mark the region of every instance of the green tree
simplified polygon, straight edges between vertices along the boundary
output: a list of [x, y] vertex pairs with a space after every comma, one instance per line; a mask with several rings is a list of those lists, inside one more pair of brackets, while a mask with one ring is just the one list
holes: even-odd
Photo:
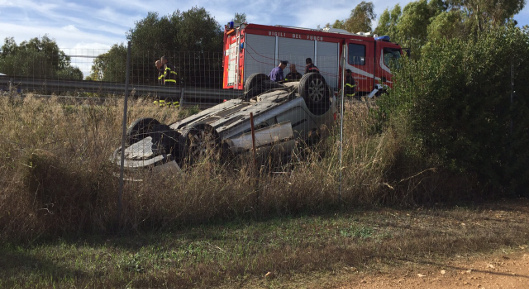
[[177, 39], [180, 45], [182, 51], [200, 52], [204, 53], [211, 52], [217, 53], [222, 51], [222, 47], [223, 35], [219, 24], [215, 20], [204, 8], [199, 8], [195, 7], [185, 12], [181, 13], [181, 22], [178, 28], [177, 35]]
[[13, 37], [8, 37], [4, 39], [4, 44], [0, 53], [0, 54], [3, 58], [9, 56], [7, 55], [12, 55], [16, 53], [18, 49], [18, 46], [15, 41]]
[[398, 21], [400, 18], [402, 13], [400, 5], [396, 4], [392, 10], [390, 11], [386, 8], [381, 15], [379, 19], [378, 24], [374, 32], [375, 34], [382, 35], [388, 35], [393, 38], [398, 36], [397, 25]]
[[374, 12], [374, 6], [372, 2], [367, 2], [363, 1], [355, 7], [351, 12], [350, 17], [344, 21], [344, 28], [349, 31], [354, 33], [359, 32], [371, 32], [372, 30], [371, 22], [376, 19], [376, 15]]
[[492, 29], [507, 23], [507, 21], [522, 10], [525, 5], [525, 0], [453, 0], [453, 5], [461, 8], [465, 12], [468, 17], [468, 21], [472, 23], [472, 27], [475, 28], [476, 32], [480, 33], [486, 30]]
[[91, 69], [91, 73], [90, 78], [93, 80], [100, 81], [119, 82], [124, 83], [126, 79], [126, 71], [127, 49], [123, 44], [118, 45], [116, 44], [106, 53], [98, 56], [94, 61]]
[[331, 27], [330, 24], [327, 24], [326, 27], [330, 27], [340, 29], [345, 29], [345, 20], [336, 20], [332, 25]]
[[17, 45], [13, 38], [6, 38], [2, 47], [2, 52], [0, 55], [0, 71], [9, 75], [13, 75], [43, 78], [60, 78], [82, 80], [83, 76], [81, 71], [77, 68], [71, 66], [70, 57], [66, 55], [63, 51], [59, 49], [55, 41], [46, 35], [41, 38], [33, 38], [28, 41], [24, 41]]
[[468, 25], [465, 25], [465, 21], [466, 15], [460, 10], [451, 10], [439, 14], [431, 19], [431, 21], [427, 28], [428, 42], [431, 43], [453, 38], [459, 38], [463, 39], [470, 34]]
[[187, 85], [220, 87], [222, 82], [222, 64], [221, 60], [223, 40], [223, 33], [220, 26], [215, 20], [204, 8], [199, 8], [195, 7], [181, 14], [181, 23], [178, 29], [177, 39], [181, 47], [180, 53], [174, 56], [175, 63], [179, 68], [179, 74], [182, 82]]
[[512, 20], [513, 15], [517, 14], [525, 5], [525, 0], [450, 0], [446, 1], [440, 0], [420, 0], [406, 4], [402, 12], [398, 4], [390, 11], [386, 9], [380, 17], [375, 33], [381, 35], [385, 34], [391, 36], [393, 40], [405, 47], [411, 48], [413, 58], [421, 57], [421, 49], [430, 47], [429, 42], [437, 42], [441, 39], [459, 38], [466, 39], [476, 39], [483, 32], [505, 25]]
[[155, 52], [161, 55], [161, 53], [175, 49], [173, 45], [174, 42], [173, 35], [176, 35], [176, 29], [177, 23], [171, 22], [179, 19], [171, 19], [167, 16], [160, 17], [156, 12], [149, 12], [145, 18], [137, 22], [134, 29], [130, 29], [127, 37], [133, 45], [134, 51], [137, 54], [153, 54]]
[[435, 1], [427, 2], [427, 0], [420, 0], [420, 1], [408, 3], [404, 8], [401, 16], [397, 23], [397, 28], [398, 34], [396, 38], [404, 46], [410, 48], [413, 53], [414, 57], [419, 57], [421, 48], [428, 42], [428, 27], [430, 24], [432, 19], [441, 12], [438, 3]]
[[58, 71], [57, 72], [57, 78], [62, 79], [82, 80], [83, 78], [83, 74], [79, 68], [75, 67], [68, 66]]
[[[148, 13], [147, 17], [137, 22], [134, 27], [128, 32], [127, 37], [131, 44], [131, 73], [130, 77], [131, 83], [146, 84], [156, 84], [158, 73], [153, 63], [163, 55], [174, 65], [182, 84], [201, 85], [207, 84], [219, 88], [222, 78], [222, 65], [220, 58], [222, 51], [223, 34], [219, 25], [211, 15], [203, 8], [194, 7], [186, 12], [176, 11], [169, 15], [160, 17], [157, 13], [152, 12]], [[93, 80], [124, 81], [124, 76], [120, 73], [125, 71], [122, 53], [126, 51], [125, 47], [116, 46], [110, 51], [95, 60], [91, 74]], [[117, 57], [118, 61], [108, 60], [113, 57]]]
[[247, 21], [246, 14], [244, 13], [240, 13], [236, 12], [234, 18], [231, 20], [237, 23], [246, 23]]

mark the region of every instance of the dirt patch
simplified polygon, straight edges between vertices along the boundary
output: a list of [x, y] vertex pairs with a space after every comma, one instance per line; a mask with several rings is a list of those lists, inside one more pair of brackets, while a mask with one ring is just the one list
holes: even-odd
[[458, 257], [439, 263], [407, 264], [405, 268], [397, 269], [391, 272], [380, 272], [373, 274], [365, 274], [360, 272], [349, 281], [337, 288], [343, 289], [360, 288], [406, 288], [410, 289], [427, 288], [437, 289], [442, 288], [524, 288], [529, 288], [529, 250], [525, 247], [521, 247], [513, 253], [499, 252], [489, 255], [476, 256], [470, 258]]

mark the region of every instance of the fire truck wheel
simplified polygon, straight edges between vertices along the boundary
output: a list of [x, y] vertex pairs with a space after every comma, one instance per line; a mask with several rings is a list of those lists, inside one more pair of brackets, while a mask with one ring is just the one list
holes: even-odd
[[220, 156], [221, 146], [220, 137], [217, 132], [211, 125], [200, 124], [187, 129], [183, 132], [180, 139], [181, 147], [180, 157], [182, 166], [190, 166], [206, 159], [216, 159]]
[[304, 99], [310, 111], [315, 114], [318, 115], [325, 113], [329, 109], [330, 105], [330, 98], [332, 94], [332, 90], [330, 88], [326, 83], [324, 78], [320, 73], [306, 73], [301, 79], [299, 85], [298, 90], [300, 94]]
[[246, 81], [244, 87], [244, 91], [245, 99], [249, 99], [265, 91], [265, 84], [269, 79], [267, 75], [262, 73], [254, 73], [249, 76]]
[[146, 137], [153, 131], [155, 126], [160, 125], [160, 123], [158, 120], [151, 118], [139, 118], [132, 123], [128, 128], [126, 132], [126, 137], [127, 145], [130, 145]]

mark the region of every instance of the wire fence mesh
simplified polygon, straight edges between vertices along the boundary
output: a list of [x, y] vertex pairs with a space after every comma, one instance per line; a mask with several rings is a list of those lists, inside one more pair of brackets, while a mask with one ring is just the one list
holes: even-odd
[[[0, 207], [11, 224], [17, 224], [7, 207], [15, 203], [25, 204], [19, 215], [28, 217], [31, 230], [38, 229], [40, 211], [56, 212], [60, 207], [73, 214], [86, 212], [86, 225], [104, 228], [116, 218], [107, 215], [115, 209], [117, 178], [113, 178], [123, 159], [124, 173], [123, 218], [132, 228], [211, 220], [255, 213], [274, 215], [322, 210], [340, 205], [375, 204], [408, 204], [489, 197], [488, 191], [509, 194], [526, 191], [527, 145], [526, 64], [525, 53], [509, 54], [513, 45], [503, 47], [507, 53], [497, 53], [487, 41], [469, 49], [459, 42], [447, 50], [430, 50], [431, 56], [405, 63], [393, 79], [388, 76], [386, 68], [391, 66], [393, 50], [380, 50], [384, 57], [371, 60], [362, 48], [350, 47], [344, 60], [330, 47], [318, 46], [296, 53], [278, 50], [271, 54], [265, 47], [248, 44], [244, 58], [232, 56], [232, 50], [221, 53], [159, 53], [131, 50], [129, 55], [124, 46], [108, 51], [65, 50], [68, 61], [59, 55], [49, 59], [37, 54], [18, 59], [4, 59], [0, 87], [9, 97], [0, 97], [0, 118], [4, 124], [0, 129], [1, 182], [5, 185]], [[282, 83], [270, 81], [269, 75], [282, 60], [294, 64], [300, 74], [299, 79]], [[177, 74], [174, 82], [162, 83], [155, 62], [165, 55]], [[345, 68], [351, 69], [357, 90], [355, 98], [340, 97], [345, 88]], [[68, 226], [76, 231], [76, 214], [48, 224], [56, 231]], [[393, 80], [399, 81], [390, 92], [373, 100], [376, 84], [392, 85]], [[320, 73], [305, 73], [306, 60], [310, 56]], [[286, 76], [294, 70], [288, 64], [282, 73]], [[482, 57], [466, 57], [478, 53], [488, 52]]]
[[[177, 53], [164, 55], [177, 73], [174, 83], [160, 81], [161, 72], [154, 63], [162, 57], [149, 52], [139, 53], [121, 54], [112, 55], [107, 52], [68, 49], [64, 52], [69, 58], [68, 66], [82, 70], [83, 78], [67, 77], [63, 74], [43, 73], [51, 63], [34, 59], [32, 72], [12, 70], [10, 74], [0, 77], [3, 89], [24, 97], [29, 95], [50, 97], [61, 96], [68, 100], [63, 108], [80, 119], [99, 118], [97, 111], [106, 106], [118, 106], [112, 115], [122, 115], [122, 127], [114, 120], [105, 119], [109, 126], [104, 135], [97, 135], [97, 131], [91, 132], [91, 138], [111, 138], [105, 146], [92, 149], [99, 154], [104, 154], [116, 168], [121, 165], [120, 179], [151, 181], [142, 173], [141, 177], [128, 177], [131, 171], [144, 168], [151, 172], [171, 171], [177, 174], [195, 164], [211, 160], [209, 153], [216, 150], [222, 151], [215, 159], [221, 163], [235, 155], [242, 155], [249, 160], [243, 167], [258, 161], [258, 174], [252, 174], [254, 187], [260, 187], [257, 175], [266, 171], [267, 175], [290, 173], [293, 165], [301, 163], [319, 162], [309, 150], [323, 143], [328, 156], [325, 174], [333, 176], [329, 181], [334, 188], [325, 193], [335, 197], [341, 194], [341, 152], [343, 125], [340, 116], [348, 113], [353, 114], [351, 107], [365, 104], [352, 99], [342, 99], [342, 85], [339, 55], [305, 55], [261, 53], [247, 56], [252, 61], [240, 71], [238, 67], [228, 67], [224, 53]], [[301, 74], [295, 81], [271, 82], [268, 76], [281, 60], [286, 60], [291, 64], [283, 68], [284, 77], [296, 69]], [[305, 72], [306, 58], [312, 56], [319, 73]], [[237, 82], [241, 83], [240, 89], [226, 88], [230, 74], [237, 74]], [[124, 185], [125, 190], [142, 190], [135, 181]], [[365, 70], [373, 70], [372, 62], [365, 62]], [[361, 78], [357, 82], [373, 83], [373, 79]], [[80, 104], [79, 108], [69, 108], [74, 103]], [[268, 204], [263, 201], [259, 207], [265, 208]], [[93, 126], [94, 122], [88, 121], [84, 125]], [[89, 103], [87, 99], [100, 101]], [[113, 143], [115, 147], [108, 147], [108, 143]], [[120, 141], [123, 132], [126, 138]], [[120, 193], [120, 212], [122, 198]]]

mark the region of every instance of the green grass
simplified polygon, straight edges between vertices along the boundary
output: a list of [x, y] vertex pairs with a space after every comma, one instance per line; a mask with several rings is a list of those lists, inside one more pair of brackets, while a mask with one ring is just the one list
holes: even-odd
[[[308, 288], [316, 275], [325, 276], [325, 282], [338, 284], [342, 278], [331, 276], [346, 274], [349, 267], [364, 272], [383, 271], [410, 263], [436, 262], [450, 256], [486, 253], [499, 247], [514, 250], [528, 242], [529, 226], [528, 200], [520, 200], [470, 207], [462, 207], [403, 210], [384, 208], [320, 215], [305, 215], [256, 221], [239, 221], [160, 231], [131, 233], [122, 236], [108, 235], [85, 236], [78, 239], [62, 239], [30, 245], [2, 245], [0, 253], [0, 286], [12, 288], [69, 288], [73, 287], [92, 288], [206, 288], [216, 287], [239, 288]], [[268, 271], [273, 278], [265, 277]]]

